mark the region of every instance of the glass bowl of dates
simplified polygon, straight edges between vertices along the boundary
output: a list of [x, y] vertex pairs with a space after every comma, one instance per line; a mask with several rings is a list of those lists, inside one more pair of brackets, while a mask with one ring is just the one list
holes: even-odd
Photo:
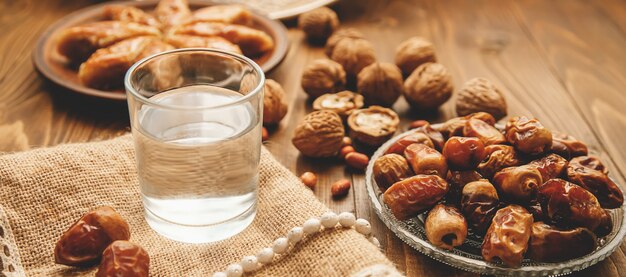
[[607, 167], [597, 158], [590, 154], [584, 143], [571, 136], [545, 128], [538, 120], [525, 117], [513, 117], [503, 124], [497, 124], [493, 117], [485, 113], [477, 113], [466, 116], [454, 118], [440, 124], [428, 124], [405, 132], [389, 140], [374, 153], [366, 172], [366, 187], [374, 210], [379, 217], [401, 240], [429, 257], [459, 269], [482, 274], [530, 276], [562, 275], [584, 269], [606, 258], [620, 246], [626, 234], [625, 208], [623, 204], [623, 191], [609, 175]]

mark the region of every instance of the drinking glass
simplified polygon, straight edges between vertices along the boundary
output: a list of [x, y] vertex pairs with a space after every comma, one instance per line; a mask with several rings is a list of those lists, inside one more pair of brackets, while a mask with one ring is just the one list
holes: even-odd
[[202, 243], [223, 240], [244, 230], [254, 219], [256, 211], [263, 100], [264, 74], [258, 65], [246, 57], [218, 50], [200, 49], [179, 49], [148, 57], [134, 64], [126, 74], [125, 81], [142, 200], [147, 223], [158, 233], [173, 240], [192, 243]]

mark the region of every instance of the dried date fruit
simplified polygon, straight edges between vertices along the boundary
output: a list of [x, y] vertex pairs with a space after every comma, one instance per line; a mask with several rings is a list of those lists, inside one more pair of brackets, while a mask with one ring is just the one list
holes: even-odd
[[437, 175], [440, 177], [445, 178], [447, 174], [448, 168], [446, 161], [443, 155], [434, 149], [423, 144], [412, 144], [405, 149], [404, 155], [415, 174], [428, 174]]
[[490, 145], [485, 147], [486, 157], [483, 161], [480, 162], [477, 168], [480, 173], [486, 178], [491, 179], [495, 173], [503, 169], [508, 167], [517, 166], [523, 164], [521, 159], [513, 147], [508, 145]]
[[416, 215], [431, 207], [444, 197], [448, 190], [448, 185], [446, 181], [437, 175], [417, 175], [395, 183], [385, 191], [383, 198], [384, 202], [390, 209], [396, 218], [400, 220], [404, 220]]
[[296, 127], [294, 137], [291, 139], [293, 144], [303, 155], [311, 157], [331, 157], [336, 155], [339, 151], [342, 145], [342, 141], [344, 136], [344, 128], [342, 120], [335, 112], [322, 110], [313, 112], [307, 115], [300, 124]]
[[590, 169], [599, 171], [604, 174], [606, 175], [610, 172], [608, 172], [608, 168], [604, 166], [604, 165], [598, 158], [590, 156], [580, 156], [571, 159], [570, 164], [574, 167], [585, 167]]
[[476, 234], [484, 234], [490, 225], [495, 214], [499, 207], [499, 197], [495, 188], [488, 180], [484, 179], [476, 181], [470, 182], [463, 187], [461, 201], [461, 209], [473, 230]]
[[487, 113], [483, 112], [477, 112], [462, 117], [458, 117], [450, 119], [443, 123], [439, 129], [442, 134], [447, 137], [458, 136], [463, 136], [463, 133], [467, 120], [472, 119], [477, 119], [482, 121], [494, 127], [496, 121], [494, 117]]
[[371, 146], [379, 146], [392, 137], [396, 131], [399, 124], [399, 117], [393, 110], [377, 106], [372, 106], [368, 108], [357, 110], [351, 113], [348, 119], [348, 124], [350, 128], [350, 136], [354, 139]]
[[331, 9], [327, 7], [321, 7], [301, 14], [298, 18], [298, 27], [303, 30], [308, 40], [315, 43], [325, 42], [329, 36], [331, 36], [334, 31], [338, 29], [340, 23], [337, 14]]
[[393, 153], [402, 155], [407, 147], [412, 144], [416, 143], [423, 144], [432, 148], [434, 148], [432, 141], [427, 135], [421, 132], [417, 131], [418, 132], [411, 133], [401, 138], [396, 141], [386, 150], [385, 154], [389, 154]]
[[427, 123], [422, 126], [416, 129], [417, 132], [419, 132], [423, 133], [428, 136], [431, 140], [433, 144], [435, 149], [439, 151], [442, 151], [445, 141], [444, 137], [441, 132], [438, 131], [433, 128], [430, 124]]
[[396, 65], [389, 63], [373, 63], [362, 69], [357, 77], [357, 87], [360, 94], [364, 96], [365, 102], [369, 105], [378, 105], [386, 107], [391, 107], [403, 92], [403, 79], [401, 71]]
[[589, 229], [581, 227], [567, 230], [560, 229], [542, 222], [535, 222], [532, 226], [532, 230], [528, 250], [528, 257], [539, 262], [559, 262], [581, 257], [592, 252], [597, 246], [597, 238]]
[[103, 206], [95, 209], [85, 214], [68, 229], [63, 234], [57, 242], [54, 250], [55, 262], [59, 264], [70, 265], [85, 265], [91, 263], [100, 259], [103, 250], [114, 241], [119, 240], [128, 240], [130, 237], [130, 231], [127, 223], [112, 207]]
[[493, 178], [493, 183], [496, 188], [501, 194], [502, 198], [517, 202], [528, 203], [535, 194], [538, 188], [543, 182], [543, 181], [540, 171], [534, 167], [526, 165], [521, 165], [523, 166], [509, 167], [504, 169], [496, 173]]
[[454, 247], [462, 245], [466, 238], [468, 230], [467, 222], [457, 208], [440, 204], [438, 204], [430, 210], [425, 221], [425, 232], [428, 239], [434, 246], [449, 250], [453, 249]]
[[486, 234], [481, 248], [483, 257], [487, 262], [493, 262], [497, 257], [509, 267], [518, 267], [521, 263], [524, 255], [528, 247], [528, 243], [531, 233], [533, 218], [531, 214], [526, 211], [523, 207], [516, 205], [510, 205], [497, 211]]
[[412, 37], [403, 42], [396, 47], [395, 61], [396, 65], [400, 68], [405, 76], [409, 75], [419, 66], [427, 62], [436, 62], [435, 51], [432, 43], [424, 38], [420, 37]]
[[550, 154], [542, 158], [529, 162], [528, 165], [537, 169], [538, 169], [542, 176], [542, 180], [547, 180], [555, 178], [558, 178], [563, 175], [568, 165], [568, 161], [562, 157], [556, 154]]
[[396, 154], [387, 154], [376, 159], [373, 165], [373, 173], [375, 181], [378, 186], [383, 192], [389, 187], [395, 183], [411, 176], [412, 174], [411, 170], [406, 160], [403, 156]]
[[302, 74], [301, 81], [301, 85], [304, 91], [308, 94], [310, 98], [315, 99], [323, 94], [340, 92], [345, 88], [346, 82], [346, 74], [342, 66], [338, 63], [329, 59], [319, 59], [306, 66]]
[[446, 179], [450, 187], [449, 192], [446, 196], [447, 203], [458, 204], [461, 200], [461, 196], [464, 186], [469, 183], [483, 179], [483, 177], [477, 172], [473, 170], [463, 171], [459, 171], [449, 170]]
[[552, 145], [550, 151], [559, 155], [563, 157], [568, 160], [574, 157], [588, 155], [588, 149], [586, 145], [580, 141], [573, 137], [569, 135], [552, 131], [553, 140]]
[[312, 106], [315, 111], [323, 110], [327, 110], [335, 112], [343, 118], [347, 118], [352, 112], [361, 108], [364, 106], [364, 99], [362, 95], [349, 91], [340, 91], [342, 92], [325, 94], [320, 96], [313, 102]]
[[330, 56], [331, 59], [342, 65], [348, 78], [355, 79], [357, 75], [362, 69], [376, 61], [373, 45], [368, 41], [364, 39], [342, 39], [337, 42]]
[[454, 169], [463, 170], [474, 169], [486, 156], [485, 150], [482, 141], [474, 137], [456, 137], [456, 136], [448, 139], [445, 144], [442, 152], [449, 166]]
[[501, 90], [488, 80], [483, 78], [475, 78], [466, 82], [463, 87], [458, 93], [456, 101], [456, 111], [459, 116], [464, 116], [472, 113], [481, 112], [486, 112], [492, 115], [494, 118], [499, 119], [507, 115], [507, 105]]
[[585, 189], [577, 185], [561, 179], [550, 179], [541, 186], [538, 191], [537, 198], [541, 205], [544, 215], [552, 221], [560, 226], [584, 227], [595, 232], [598, 227], [602, 224], [606, 216], [606, 211], [600, 205], [596, 197], [591, 193]]
[[145, 277], [149, 276], [149, 269], [150, 259], [148, 253], [140, 246], [131, 242], [123, 240], [119, 240], [114, 242], [106, 248], [102, 254], [102, 260], [95, 277], [117, 277], [121, 276], [128, 277]]
[[468, 137], [475, 137], [481, 140], [485, 146], [497, 144], [502, 144], [506, 142], [506, 140], [501, 132], [493, 126], [481, 120], [475, 118], [471, 118], [465, 121], [465, 125], [463, 129], [463, 136]]
[[512, 144], [517, 150], [523, 153], [531, 155], [536, 155], [541, 154], [549, 150], [552, 144], [552, 133], [547, 129], [536, 119], [530, 119], [523, 117], [512, 117], [507, 123], [505, 129], [505, 136], [508, 142]]
[[266, 79], [264, 89], [263, 112], [263, 125], [274, 125], [279, 123], [283, 119], [286, 114], [288, 110], [288, 106], [284, 99], [285, 92], [280, 84], [275, 81], [271, 79]]
[[589, 158], [585, 156], [583, 156], [572, 159], [567, 167], [567, 178], [570, 182], [574, 183], [591, 192], [598, 200], [602, 207], [611, 209], [621, 207], [624, 201], [624, 197], [620, 188], [602, 171], [593, 169], [594, 168], [605, 169], [603, 165], [593, 162], [593, 158]]
[[529, 212], [533, 215], [534, 221], [540, 221], [549, 220], [543, 215], [543, 211], [541, 205], [536, 198], [534, 198], [529, 201], [529, 203], [524, 206]]
[[414, 129], [419, 128], [427, 124], [431, 124], [428, 121], [424, 120], [414, 120], [416, 121], [412, 121], [409, 125], [409, 129]]
[[414, 70], [407, 78], [404, 83], [404, 97], [412, 108], [419, 110], [434, 110], [438, 108], [452, 96], [453, 89], [452, 78], [447, 69], [442, 64], [428, 62], [421, 65]]

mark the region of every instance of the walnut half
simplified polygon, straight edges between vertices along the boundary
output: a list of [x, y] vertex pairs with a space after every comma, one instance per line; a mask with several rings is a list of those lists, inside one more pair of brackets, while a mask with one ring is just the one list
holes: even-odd
[[372, 106], [368, 108], [354, 111], [348, 118], [348, 124], [350, 128], [350, 136], [355, 139], [372, 146], [379, 146], [393, 136], [399, 124], [399, 117], [393, 110], [377, 106]]

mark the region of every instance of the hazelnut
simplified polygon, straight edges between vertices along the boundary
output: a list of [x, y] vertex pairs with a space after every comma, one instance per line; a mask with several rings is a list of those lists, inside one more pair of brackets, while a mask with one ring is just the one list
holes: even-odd
[[339, 151], [342, 145], [342, 141], [344, 136], [344, 127], [341, 119], [337, 113], [330, 111], [322, 110], [313, 112], [307, 115], [300, 124], [296, 127], [294, 136], [292, 140], [293, 145], [305, 156], [314, 157], [328, 157], [335, 156]]
[[364, 39], [341, 39], [336, 45], [330, 57], [335, 61], [342, 65], [346, 73], [349, 78], [355, 78], [356, 76], [362, 69], [376, 61], [374, 49], [371, 43]]
[[488, 80], [483, 78], [475, 78], [466, 82], [464, 86], [458, 94], [456, 101], [456, 111], [459, 116], [462, 116], [477, 112], [486, 112], [492, 115], [496, 119], [500, 119], [507, 115], [507, 105], [501, 90]]
[[412, 37], [402, 43], [397, 47], [395, 57], [395, 63], [402, 71], [405, 76], [407, 76], [413, 72], [420, 65], [427, 62], [436, 62], [434, 47], [432, 43], [424, 38], [420, 37]]
[[421, 65], [414, 70], [406, 80], [404, 83], [404, 95], [407, 101], [413, 108], [429, 110], [436, 109], [444, 103], [451, 97], [453, 90], [451, 76], [443, 65], [436, 63], [432, 63], [428, 62]]
[[367, 166], [369, 163], [369, 157], [366, 155], [361, 153], [355, 152], [351, 152], [346, 154], [345, 158], [345, 162], [351, 167], [358, 170], [364, 170]]
[[389, 187], [395, 183], [403, 179], [410, 177], [412, 173], [407, 161], [403, 156], [396, 154], [388, 154], [383, 156], [376, 159], [373, 165], [373, 173], [375, 181], [378, 186], [383, 192]]
[[84, 215], [67, 230], [63, 234], [57, 243], [54, 250], [55, 262], [59, 264], [70, 265], [85, 265], [100, 259], [103, 251], [106, 248], [114, 241], [119, 240], [128, 240], [130, 237], [130, 232], [128, 224], [112, 207], [103, 206], [89, 212]]
[[314, 188], [317, 183], [317, 177], [314, 173], [310, 172], [304, 172], [300, 177], [301, 182], [308, 187], [312, 189]]
[[349, 180], [345, 179], [342, 179], [335, 182], [331, 185], [331, 195], [336, 198], [339, 198], [347, 195], [351, 186], [351, 184]]
[[303, 30], [309, 40], [315, 42], [324, 42], [339, 26], [339, 20], [337, 14], [331, 9], [327, 7], [321, 7], [301, 14], [298, 18], [298, 27]]
[[305, 92], [314, 99], [326, 93], [334, 93], [343, 90], [346, 84], [346, 74], [342, 66], [337, 62], [327, 59], [319, 59], [314, 61], [304, 69], [301, 80], [301, 85]]
[[328, 110], [333, 111], [340, 115], [342, 118], [346, 118], [349, 115], [355, 110], [362, 108], [364, 106], [363, 97], [362, 95], [353, 92], [347, 91], [342, 91], [342, 92], [331, 94], [326, 94], [319, 97], [313, 102], [313, 109], [317, 111], [318, 110]]
[[350, 136], [355, 139], [372, 146], [379, 146], [393, 136], [399, 124], [399, 117], [393, 110], [377, 106], [372, 106], [368, 108], [354, 111], [348, 118], [348, 124], [350, 128]]
[[331, 35], [328, 39], [326, 43], [325, 50], [326, 55], [330, 57], [336, 45], [340, 40], [345, 39], [364, 39], [364, 37], [362, 33], [357, 30], [353, 28], [345, 28], [338, 30]]
[[357, 78], [357, 86], [358, 90], [364, 97], [366, 102], [370, 105], [378, 105], [388, 107], [392, 106], [402, 93], [403, 89], [403, 77], [399, 68], [393, 64], [389, 63], [373, 63], [362, 69]]
[[267, 79], [265, 83], [264, 89], [263, 112], [263, 125], [273, 125], [279, 123], [283, 119], [287, 112], [288, 108], [287, 104], [284, 100], [285, 93], [281, 85], [275, 81], [271, 79]]

